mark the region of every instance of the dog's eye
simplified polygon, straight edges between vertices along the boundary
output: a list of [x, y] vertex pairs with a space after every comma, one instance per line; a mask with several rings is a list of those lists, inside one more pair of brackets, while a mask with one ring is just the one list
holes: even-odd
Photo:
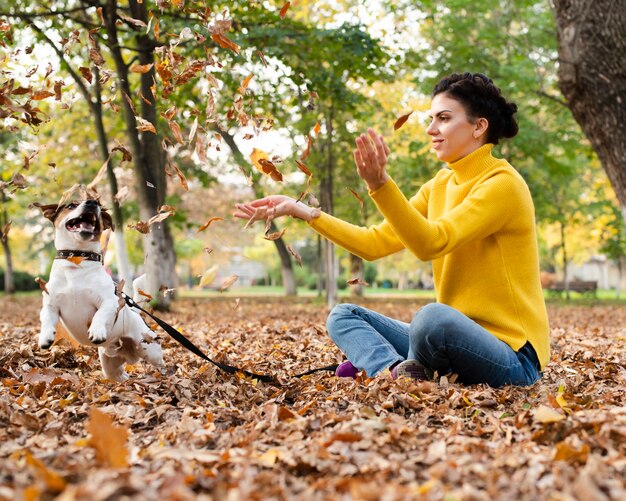
[[69, 209], [73, 209], [77, 207], [78, 207], [78, 203], [74, 202], [70, 202], [72, 203], [69, 203], [65, 206]]

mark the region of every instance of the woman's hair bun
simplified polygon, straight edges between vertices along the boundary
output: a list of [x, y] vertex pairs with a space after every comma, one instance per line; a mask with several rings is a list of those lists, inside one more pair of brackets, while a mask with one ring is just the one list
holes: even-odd
[[487, 134], [487, 142], [497, 144], [500, 138], [512, 138], [518, 133], [519, 127], [514, 116], [517, 111], [517, 105], [505, 99], [500, 89], [493, 83], [492, 79], [481, 73], [467, 73], [454, 73], [443, 78], [438, 82], [433, 91], [433, 97], [438, 94], [445, 93], [457, 100], [463, 105], [468, 115], [472, 118], [486, 118], [489, 123]]

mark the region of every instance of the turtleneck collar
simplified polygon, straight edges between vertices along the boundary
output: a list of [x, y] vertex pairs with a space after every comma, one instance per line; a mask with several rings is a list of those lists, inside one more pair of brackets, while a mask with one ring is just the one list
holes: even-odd
[[472, 152], [459, 160], [447, 164], [449, 168], [453, 171], [457, 182], [462, 183], [469, 181], [490, 168], [499, 160], [492, 156], [491, 151], [494, 146], [492, 143], [487, 143]]

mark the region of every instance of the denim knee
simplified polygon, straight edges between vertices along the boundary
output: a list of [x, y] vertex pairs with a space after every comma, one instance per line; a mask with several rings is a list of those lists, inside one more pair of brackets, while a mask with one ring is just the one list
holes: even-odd
[[410, 328], [411, 345], [416, 354], [420, 353], [424, 354], [432, 351], [441, 345], [445, 344], [445, 339], [446, 327], [451, 319], [451, 307], [440, 303], [430, 303], [421, 308], [414, 316]]
[[337, 323], [347, 319], [354, 317], [354, 309], [355, 305], [347, 303], [342, 303], [334, 306], [327, 318], [326, 323], [327, 330], [330, 337], [336, 344], [337, 339], [342, 333], [342, 329], [337, 329]]

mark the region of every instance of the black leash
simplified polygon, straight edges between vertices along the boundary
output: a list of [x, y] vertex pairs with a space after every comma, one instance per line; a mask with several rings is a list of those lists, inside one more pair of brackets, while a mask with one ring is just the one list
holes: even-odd
[[[167, 323], [141, 307], [132, 299], [122, 291], [122, 296], [128, 306], [136, 308], [143, 312], [151, 318], [169, 335], [187, 349], [195, 354], [204, 360], [209, 362], [224, 371], [230, 374], [234, 374], [240, 372], [245, 375], [263, 382], [280, 385], [272, 376], [253, 373], [242, 369], [215, 361], [206, 355], [195, 345], [181, 333]], [[335, 371], [338, 366], [337, 363], [319, 368], [312, 369], [308, 371], [298, 374], [292, 377], [298, 378], [318, 372], [323, 371]]]

